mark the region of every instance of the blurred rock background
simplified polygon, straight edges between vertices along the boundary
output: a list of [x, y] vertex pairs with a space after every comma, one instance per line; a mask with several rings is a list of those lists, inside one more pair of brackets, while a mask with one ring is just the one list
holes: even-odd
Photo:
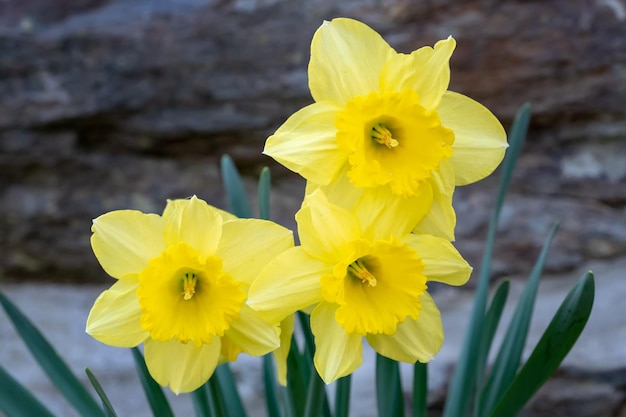
[[[357, 18], [373, 26], [399, 51], [406, 53], [452, 34], [459, 43], [451, 61], [452, 75], [450, 88], [476, 99], [492, 110], [508, 129], [517, 108], [526, 101], [533, 105], [531, 131], [504, 210], [493, 277], [516, 276], [529, 270], [552, 221], [562, 221], [546, 267], [550, 273], [574, 273], [591, 265], [613, 265], [626, 255], [626, 3], [622, 0], [479, 1], [323, 0], [0, 0], [0, 281], [14, 283], [45, 281], [51, 283], [100, 284], [110, 282], [89, 250], [90, 220], [107, 211], [128, 208], [160, 213], [167, 199], [195, 195], [226, 208], [218, 165], [221, 154], [230, 154], [246, 177], [252, 193], [259, 170], [269, 164], [274, 177], [273, 219], [291, 228], [303, 193], [303, 181], [261, 154], [264, 140], [293, 112], [312, 101], [306, 84], [310, 39], [322, 20], [340, 16]], [[457, 246], [473, 265], [478, 265], [496, 182], [496, 177], [456, 190]], [[615, 390], [618, 405], [624, 403], [625, 372]]]

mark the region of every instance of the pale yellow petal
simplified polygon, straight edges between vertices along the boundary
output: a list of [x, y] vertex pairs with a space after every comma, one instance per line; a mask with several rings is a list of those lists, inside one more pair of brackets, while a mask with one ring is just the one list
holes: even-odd
[[489, 110], [479, 103], [463, 95], [448, 91], [443, 97], [437, 111], [444, 126], [454, 130], [455, 139], [451, 161], [455, 171], [456, 185], [463, 185], [473, 183], [491, 174], [503, 159], [507, 146], [506, 133], [501, 124]]
[[140, 322], [141, 312], [136, 292], [138, 285], [137, 276], [128, 276], [118, 280], [113, 286], [99, 295], [94, 304], [87, 319], [86, 332], [99, 341], [108, 345], [125, 348], [138, 346], [150, 335], [141, 326]]
[[311, 46], [311, 58], [308, 69], [310, 90], [315, 101], [332, 101], [341, 105], [355, 97], [379, 90], [379, 75], [386, 62], [395, 52], [380, 35], [363, 23], [350, 19], [340, 18], [324, 22], [314, 35]]
[[260, 356], [269, 353], [278, 348], [280, 343], [279, 336], [280, 332], [278, 324], [272, 324], [262, 319], [259, 313], [253, 310], [249, 306], [243, 305], [240, 311], [240, 316], [230, 324], [230, 329], [226, 331], [225, 336], [232, 342], [241, 348], [242, 351], [252, 356]]
[[399, 54], [391, 58], [383, 70], [381, 78], [382, 91], [401, 91], [405, 89], [412, 89], [420, 95], [420, 105], [429, 110], [436, 109], [448, 87], [450, 78], [449, 60], [456, 46], [455, 40], [450, 36], [448, 39], [437, 42], [434, 47], [423, 47], [413, 52], [409, 55]]
[[456, 215], [452, 203], [453, 195], [455, 187], [455, 173], [450, 162], [446, 160], [441, 162], [439, 169], [432, 171], [432, 175], [430, 181], [433, 193], [432, 204], [429, 211], [426, 215], [418, 224], [414, 232], [420, 234], [431, 234], [437, 236], [443, 237], [451, 241], [455, 240], [454, 230], [456, 225]]
[[272, 259], [289, 248], [293, 247], [293, 234], [290, 230], [270, 221], [254, 219], [239, 219], [224, 223], [222, 231], [222, 237], [216, 255], [223, 260], [223, 270], [232, 276], [235, 281], [250, 284], [260, 270]]
[[393, 194], [388, 187], [380, 187], [366, 190], [359, 202], [355, 205], [354, 212], [359, 221], [364, 237], [372, 240], [381, 239], [388, 239], [392, 236], [403, 237], [411, 231], [430, 210], [432, 203], [432, 189], [429, 182], [424, 182], [420, 188], [419, 194], [406, 198]]
[[414, 320], [410, 318], [397, 326], [397, 332], [393, 335], [368, 335], [367, 339], [370, 345], [380, 354], [394, 360], [403, 362], [414, 363], [418, 361], [424, 363], [430, 361], [440, 349], [443, 343], [444, 335], [440, 313], [431, 296], [426, 293], [420, 297], [422, 309], [418, 318]]
[[465, 260], [451, 243], [445, 239], [428, 235], [412, 234], [407, 239], [408, 245], [415, 249], [422, 260], [424, 264], [423, 274], [427, 277], [428, 281], [435, 281], [457, 286], [464, 285], [469, 279], [472, 271], [472, 267]]
[[[185, 199], [177, 199], [173, 200], [169, 199], [168, 198], [166, 208], [164, 209], [163, 216], [164, 218], [168, 218], [172, 216], [174, 211], [179, 209], [183, 206], [187, 204]], [[238, 219], [236, 216], [224, 210], [218, 208], [214, 208], [219, 214], [222, 218], [224, 222]]]
[[164, 217], [166, 220], [165, 239], [168, 246], [183, 241], [194, 249], [202, 258], [210, 255], [214, 255], [221, 237], [222, 227], [223, 222], [222, 217], [214, 207], [210, 206], [204, 201], [194, 196], [189, 199], [179, 200], [175, 203], [168, 202], [169, 210], [167, 207], [165, 212], [169, 217]]
[[267, 139], [263, 153], [271, 157], [289, 169], [301, 175], [306, 179], [322, 184], [327, 184], [333, 180], [340, 169], [347, 162], [347, 154], [338, 148], [336, 140], [336, 128], [334, 122], [336, 115], [340, 108], [330, 102], [322, 102], [312, 104], [296, 112], [271, 136]]
[[358, 334], [349, 335], [335, 320], [337, 305], [323, 302], [314, 309], [311, 315], [311, 329], [315, 337], [316, 352], [314, 358], [314, 364], [321, 378], [328, 384], [353, 372], [362, 365], [362, 336]]
[[164, 235], [165, 222], [161, 217], [155, 214], [146, 214], [132, 210], [121, 210], [107, 213], [93, 220], [91, 242], [94, 253], [104, 270], [114, 278], [120, 278], [129, 274], [137, 274], [147, 265], [149, 260], [159, 255], [165, 250]]
[[333, 266], [312, 258], [299, 246], [287, 250], [269, 262], [252, 284], [249, 290], [247, 304], [261, 313], [263, 318], [270, 322], [277, 323], [296, 311], [321, 301], [320, 276], [331, 273]]
[[287, 386], [287, 359], [291, 346], [292, 335], [294, 331], [295, 315], [292, 314], [286, 317], [280, 324], [280, 347], [273, 352], [276, 365], [277, 375], [278, 382], [283, 386]]
[[335, 180], [326, 185], [320, 185], [307, 180], [305, 195], [309, 195], [318, 188], [321, 188], [326, 195], [329, 202], [340, 206], [348, 210], [352, 210], [363, 194], [366, 188], [358, 188], [353, 185], [347, 175], [350, 168], [350, 164], [345, 164], [339, 172]]
[[210, 344], [204, 344], [199, 348], [193, 343], [182, 343], [177, 340], [173, 340], [166, 342], [161, 342], [150, 339], [146, 340], [144, 352], [146, 364], [151, 375], [160, 385], [169, 387], [176, 394], [193, 391], [206, 382], [212, 375], [218, 363], [221, 349], [221, 343], [219, 337], [213, 337]]
[[333, 263], [344, 258], [349, 250], [347, 244], [360, 238], [359, 224], [355, 216], [347, 210], [329, 202], [323, 192], [319, 189], [306, 196], [303, 202], [302, 207], [296, 214], [296, 221], [298, 225], [298, 234], [302, 247], [313, 257], [329, 263]]

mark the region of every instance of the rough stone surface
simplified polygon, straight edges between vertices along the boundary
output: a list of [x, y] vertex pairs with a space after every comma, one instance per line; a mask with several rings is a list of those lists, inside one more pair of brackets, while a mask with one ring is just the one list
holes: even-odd
[[[167, 199], [196, 194], [224, 208], [218, 165], [219, 155], [229, 152], [246, 175], [253, 177], [267, 163], [275, 173], [274, 219], [293, 227], [293, 213], [298, 209], [302, 181], [260, 154], [264, 139], [291, 113], [310, 102], [306, 70], [311, 36], [322, 20], [342, 15], [361, 19], [374, 27], [398, 50], [407, 52], [452, 34], [459, 44], [453, 56], [451, 88], [487, 104], [508, 128], [516, 109], [527, 100], [534, 110], [530, 136], [507, 204], [495, 275], [506, 275], [526, 270], [550, 223], [560, 218], [562, 225], [548, 269], [557, 271], [575, 268], [590, 259], [608, 259], [626, 252], [626, 130], [624, 101], [626, 97], [626, 31], [624, 2], [617, 0], [531, 2], [370, 0], [366, 1], [204, 0], [64, 0], [60, 2], [32, 1], [0, 1], [0, 207], [4, 215], [0, 218], [0, 276], [7, 280], [97, 281], [105, 278], [90, 252], [88, 241], [90, 220], [109, 210], [128, 208], [159, 212]], [[495, 183], [493, 179], [457, 190], [458, 245], [474, 265], [478, 262]]]

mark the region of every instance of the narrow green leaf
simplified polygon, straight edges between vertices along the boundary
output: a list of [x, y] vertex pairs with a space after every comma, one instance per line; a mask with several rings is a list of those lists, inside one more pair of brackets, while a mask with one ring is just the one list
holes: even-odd
[[574, 345], [584, 328], [591, 313], [594, 299], [595, 287], [593, 273], [587, 272], [579, 280], [575, 286], [571, 289], [528, 359], [508, 389], [500, 399], [490, 417], [507, 417], [516, 415], [555, 371]]
[[428, 401], [428, 364], [424, 363], [416, 362], [414, 366], [413, 391], [413, 417], [427, 417]]
[[231, 212], [238, 217], [243, 218], [252, 218], [252, 212], [243, 183], [238, 171], [231, 158], [227, 155], [223, 155], [221, 159], [221, 170], [225, 189], [229, 199], [229, 203]]
[[117, 417], [113, 407], [108, 398], [101, 385], [95, 376], [88, 367], [84, 369], [87, 375], [89, 380], [100, 398], [105, 412], [108, 417]]
[[503, 393], [507, 390], [514, 378], [519, 366], [526, 340], [541, 276], [546, 259], [549, 247], [559, 225], [555, 223], [544, 243], [541, 253], [530, 275], [512, 318], [493, 366], [491, 374], [479, 400], [478, 416], [488, 416]]
[[219, 417], [215, 408], [214, 401], [210, 400], [209, 396], [207, 384], [204, 384], [195, 390], [191, 394], [192, 402], [196, 416], [197, 417]]
[[16, 380], [1, 366], [0, 367], [0, 402], [0, 411], [7, 417], [55, 417], [52, 413], [23, 386]]
[[216, 416], [224, 416], [228, 415], [224, 397], [222, 395], [219, 384], [218, 379], [215, 374], [206, 382], [205, 386], [207, 387], [208, 397], [210, 407], [214, 410]]
[[[477, 377], [476, 381], [479, 392], [483, 387], [483, 378], [487, 361], [494, 336], [500, 320], [508, 295], [510, 284], [509, 280], [504, 280], [499, 285], [493, 297], [490, 305], [485, 316], [478, 356], [476, 358], [476, 373]], [[477, 409], [474, 414], [477, 415]]]
[[136, 368], [141, 384], [154, 417], [175, 417], [161, 386], [153, 379], [148, 370], [143, 356], [137, 347], [131, 349]]
[[402, 389], [400, 377], [399, 366], [397, 362], [376, 353], [376, 387], [378, 411], [378, 416], [397, 417], [404, 417], [404, 406]]
[[50, 344], [36, 328], [4, 294], [0, 291], [0, 303], [33, 356], [54, 385], [80, 414], [85, 416], [104, 417], [104, 412]]
[[310, 377], [311, 369], [310, 371], [311, 362], [306, 358], [304, 354], [299, 351], [296, 338], [292, 335], [290, 350], [287, 359], [287, 405], [286, 403], [287, 414], [292, 417], [297, 416], [303, 416], [306, 404], [307, 383]]
[[335, 410], [334, 417], [348, 417], [349, 415], [350, 402], [351, 380], [352, 375], [351, 374], [341, 378], [336, 382], [335, 403]]
[[509, 138], [509, 148], [502, 164], [496, 201], [490, 220], [477, 286], [475, 299], [461, 353], [451, 382], [442, 417], [462, 417], [468, 412], [472, 396], [476, 386], [476, 363], [475, 359], [478, 354], [482, 337], [482, 325], [485, 313], [490, 280], [494, 242], [501, 210], [512, 176], [518, 158], [527, 133], [530, 117], [530, 105], [525, 104], [517, 112]]
[[237, 387], [234, 377], [228, 363], [224, 363], [216, 368], [215, 372], [212, 379], [214, 379], [218, 390], [220, 401], [227, 412], [229, 417], [245, 417], [246, 415]]
[[258, 191], [259, 218], [269, 220], [270, 214], [270, 198], [271, 180], [271, 176], [270, 171], [268, 167], [264, 167], [262, 170], [259, 178]]
[[278, 400], [276, 381], [276, 378], [273, 359], [271, 354], [263, 355], [263, 377], [265, 392], [266, 405], [268, 413], [268, 417], [281, 417], [280, 406]]
[[317, 373], [318, 372], [311, 372], [308, 387], [304, 417], [318, 417], [322, 414], [326, 397], [325, 384]]

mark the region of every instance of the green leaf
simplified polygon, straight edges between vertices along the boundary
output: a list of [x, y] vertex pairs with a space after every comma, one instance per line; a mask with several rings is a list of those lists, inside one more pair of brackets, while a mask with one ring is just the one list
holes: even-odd
[[310, 377], [311, 369], [311, 361], [306, 358], [304, 354], [299, 351], [296, 338], [292, 335], [290, 350], [287, 359], [287, 402], [286, 406], [287, 414], [291, 416], [303, 416], [306, 404], [307, 383]]
[[264, 167], [262, 170], [259, 178], [258, 191], [259, 219], [269, 220], [270, 214], [270, 198], [271, 180], [271, 176], [270, 171], [268, 167]]
[[559, 225], [555, 223], [544, 243], [541, 253], [531, 273], [510, 323], [495, 361], [492, 367], [492, 371], [485, 388], [479, 400], [479, 416], [488, 416], [500, 397], [507, 389], [513, 380], [518, 369], [526, 340], [541, 276], [546, 259], [549, 247]]
[[378, 411], [378, 416], [397, 417], [404, 417], [404, 406], [402, 389], [398, 362], [395, 361], [376, 353], [376, 387]]
[[105, 412], [108, 417], [117, 417], [113, 407], [108, 398], [101, 385], [95, 376], [88, 367], [84, 369], [87, 375], [89, 380], [100, 398]]
[[0, 303], [33, 356], [54, 385], [64, 396], [73, 407], [83, 416], [105, 417], [104, 412], [50, 344], [28, 319], [4, 294], [0, 291]]
[[197, 417], [219, 417], [215, 408], [214, 401], [209, 399], [207, 383], [202, 385], [191, 393], [192, 402], [196, 416]]
[[308, 387], [304, 417], [317, 417], [321, 415], [324, 407], [324, 403], [326, 400], [325, 384], [317, 373], [318, 372], [311, 372]]
[[0, 367], [0, 402], [0, 411], [7, 417], [55, 417], [52, 413], [32, 395], [30, 391], [24, 387], [16, 380], [1, 366]]
[[217, 387], [220, 400], [229, 417], [245, 417], [246, 415], [235, 381], [234, 377], [228, 363], [224, 363], [216, 368], [214, 375], [212, 377], [215, 381]]
[[278, 400], [276, 381], [276, 377], [274, 369], [274, 362], [271, 354], [263, 355], [263, 377], [265, 392], [266, 405], [268, 413], [268, 417], [281, 417], [280, 406]]
[[212, 409], [213, 409], [216, 416], [227, 416], [227, 411], [224, 399], [220, 391], [219, 383], [217, 379], [215, 373], [207, 382], [205, 385], [207, 388], [209, 404]]
[[[508, 295], [510, 284], [509, 280], [503, 280], [498, 287], [493, 297], [485, 318], [483, 325], [482, 336], [479, 349], [479, 353], [476, 359], [477, 378], [476, 381], [479, 390], [482, 389], [483, 381], [483, 377], [492, 342], [502, 314]], [[475, 415], [478, 415], [476, 409]]]
[[496, 201], [490, 220], [477, 286], [475, 299], [461, 353], [449, 388], [444, 411], [442, 417], [462, 417], [468, 412], [473, 392], [476, 387], [477, 371], [475, 359], [479, 353], [480, 345], [482, 338], [482, 328], [486, 307], [489, 288], [494, 242], [501, 210], [512, 176], [518, 158], [527, 133], [530, 117], [530, 105], [525, 104], [517, 112], [509, 138], [509, 148], [502, 164]]
[[427, 417], [428, 401], [428, 364], [424, 363], [416, 362], [414, 366], [413, 391], [413, 417]]
[[246, 191], [239, 173], [232, 160], [228, 155], [223, 155], [221, 159], [221, 170], [224, 184], [229, 200], [230, 209], [233, 214], [241, 218], [252, 218], [252, 211], [248, 199]]
[[351, 379], [352, 375], [350, 374], [341, 378], [336, 382], [335, 401], [335, 410], [334, 417], [348, 417], [349, 415], [350, 398], [351, 384]]
[[164, 394], [162, 387], [153, 379], [148, 370], [143, 356], [137, 347], [131, 349], [136, 368], [141, 384], [154, 417], [174, 417], [174, 416], [169, 403]]
[[528, 359], [508, 389], [500, 399], [490, 417], [508, 417], [516, 415], [555, 371], [578, 339], [586, 324], [591, 313], [594, 299], [595, 287], [593, 273], [587, 272], [579, 280], [575, 286], [571, 289]]

